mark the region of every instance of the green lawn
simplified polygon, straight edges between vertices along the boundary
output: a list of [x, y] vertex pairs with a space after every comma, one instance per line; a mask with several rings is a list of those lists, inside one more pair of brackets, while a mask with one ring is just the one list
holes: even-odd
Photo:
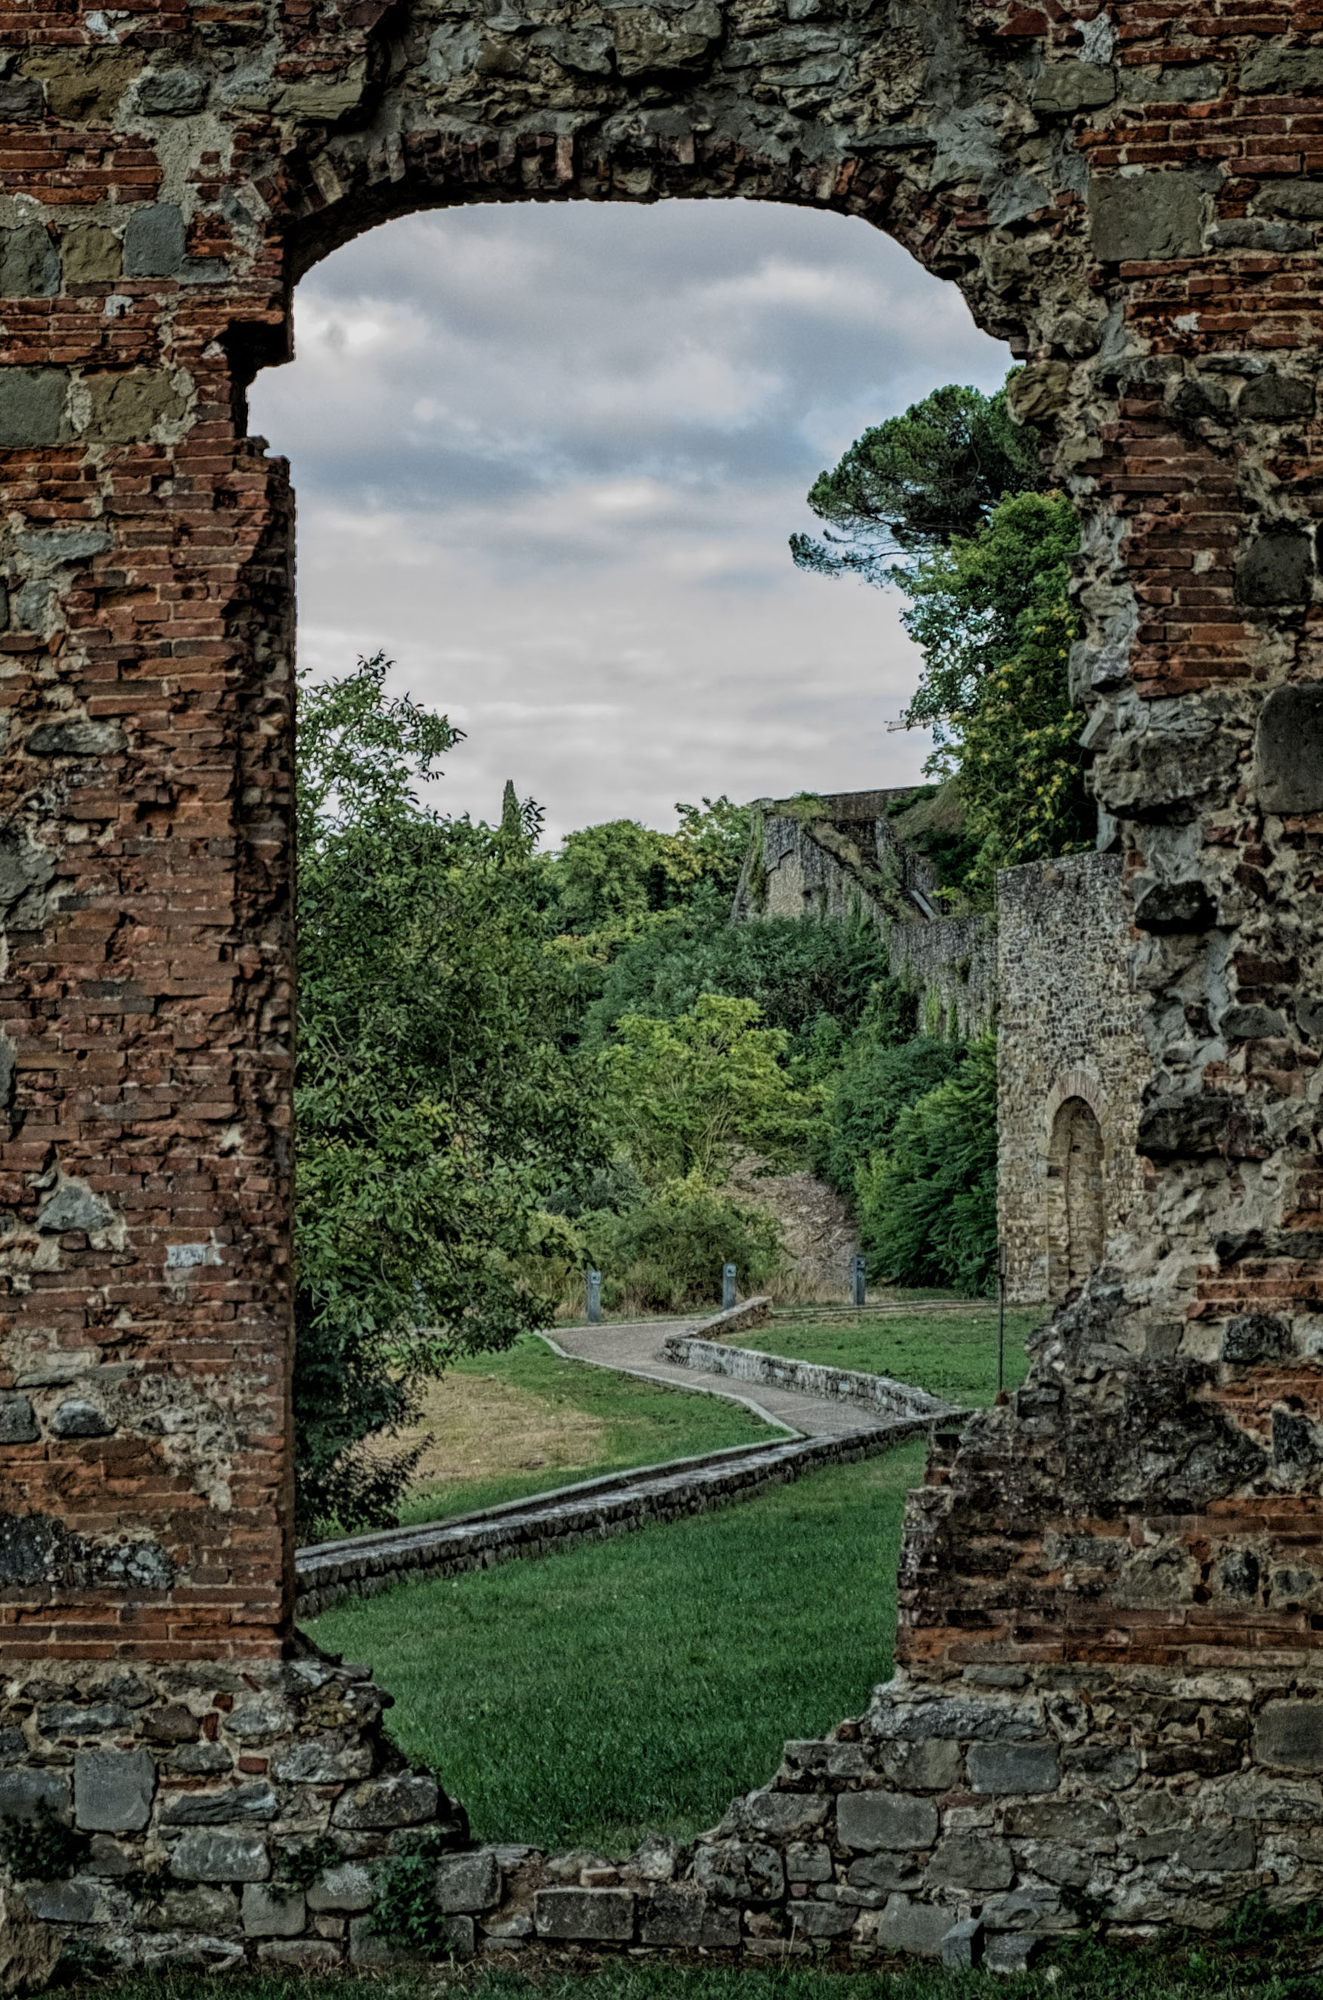
[[[797, 1319], [778, 1320], [738, 1336], [738, 1344], [771, 1353], [890, 1376], [969, 1408], [991, 1404], [997, 1388], [997, 1311], [991, 1309], [872, 1317], [861, 1315], [855, 1323], [817, 1324]], [[1005, 1381], [1007, 1389], [1017, 1388], [1027, 1375], [1026, 1337], [1045, 1321], [1046, 1309], [1007, 1311], [1005, 1335]]]
[[[530, 1415], [530, 1399], [545, 1412], [548, 1463], [532, 1470], [513, 1462], [477, 1476], [421, 1480], [400, 1513], [406, 1525], [499, 1504], [611, 1472], [741, 1445], [771, 1441], [782, 1436], [743, 1406], [709, 1394], [672, 1389], [581, 1362], [560, 1359], [536, 1336], [523, 1336], [508, 1352], [471, 1357], [454, 1365], [434, 1391], [428, 1426], [443, 1433], [452, 1414], [460, 1421], [477, 1391], [495, 1383], [516, 1392], [523, 1427], [510, 1426], [510, 1459], [526, 1456], [529, 1437], [538, 1438], [536, 1414]], [[478, 1439], [484, 1458], [500, 1458], [502, 1411], [481, 1403], [473, 1413], [488, 1433]], [[557, 1450], [555, 1426], [560, 1417], [586, 1416], [594, 1435], [576, 1451], [572, 1443]]]
[[732, 1508], [559, 1555], [400, 1590], [336, 1607], [311, 1628], [319, 1645], [368, 1662], [396, 1698], [390, 1730], [409, 1757], [428, 1763], [469, 1809], [477, 1836], [560, 1849], [586, 1844], [622, 1856], [648, 1827], [686, 1837], [718, 1820], [733, 1796], [770, 1778], [785, 1738], [814, 1736], [866, 1705], [872, 1685], [889, 1676], [895, 1620], [895, 1587], [904, 1492], [922, 1479], [925, 1446], [916, 1442], [875, 1460], [810, 1476]]

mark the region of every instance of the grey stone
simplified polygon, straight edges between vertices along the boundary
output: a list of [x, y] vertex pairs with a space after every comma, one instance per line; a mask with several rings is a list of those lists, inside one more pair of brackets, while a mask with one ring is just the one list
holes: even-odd
[[1030, 101], [1032, 109], [1041, 116], [1071, 115], [1079, 111], [1111, 104], [1117, 93], [1117, 74], [1111, 66], [1080, 60], [1057, 61], [1044, 68], [1032, 87]]
[[272, 1760], [272, 1775], [278, 1782], [312, 1783], [339, 1783], [370, 1777], [372, 1767], [372, 1749], [367, 1743], [356, 1743], [342, 1749], [318, 1739], [295, 1744]]
[[1253, 1738], [1254, 1757], [1258, 1763], [1286, 1770], [1323, 1771], [1323, 1703], [1298, 1700], [1276, 1700], [1267, 1703], [1257, 1718]]
[[200, 110], [206, 101], [207, 87], [205, 80], [193, 71], [177, 69], [143, 75], [139, 81], [136, 94], [137, 109], [147, 116], [184, 116]]
[[882, 1771], [898, 1788], [909, 1791], [945, 1791], [959, 1783], [963, 1775], [963, 1756], [958, 1742], [952, 1740], [930, 1739], [911, 1743], [887, 1743], [882, 1750], [880, 1760]]
[[1195, 1095], [1166, 1094], [1147, 1106], [1141, 1115], [1138, 1134], [1138, 1151], [1158, 1159], [1185, 1154], [1202, 1157], [1216, 1153], [1228, 1122], [1235, 1112], [1235, 1103], [1227, 1092], [1203, 1091]]
[[27, 1746], [22, 1730], [15, 1726], [0, 1727], [0, 1764], [10, 1765], [25, 1759]]
[[1254, 781], [1260, 805], [1268, 812], [1285, 813], [1313, 812], [1323, 806], [1323, 684], [1285, 685], [1272, 690], [1261, 705], [1255, 742]]
[[445, 1857], [438, 1864], [436, 1874], [436, 1897], [439, 1908], [445, 1913], [482, 1911], [493, 1908], [501, 1899], [501, 1874], [494, 1851], [488, 1850]]
[[613, 39], [608, 29], [589, 26], [581, 28], [546, 28], [537, 30], [528, 40], [531, 47], [543, 50], [564, 67], [583, 74], [608, 76], [612, 67]]
[[837, 1833], [842, 1844], [856, 1850], [871, 1851], [879, 1849], [917, 1849], [930, 1847], [938, 1836], [938, 1815], [935, 1806], [927, 1799], [886, 1792], [841, 1793], [837, 1802]]
[[67, 1703], [56, 1703], [39, 1708], [37, 1715], [38, 1729], [42, 1735], [53, 1737], [94, 1736], [127, 1726], [130, 1721], [129, 1711], [117, 1704], [101, 1704], [90, 1706]]
[[252, 1701], [238, 1704], [225, 1718], [224, 1725], [227, 1735], [233, 1735], [244, 1741], [256, 1741], [281, 1732], [288, 1724], [290, 1718], [282, 1705], [277, 1702]]
[[784, 1871], [781, 1856], [777, 1849], [763, 1844], [726, 1840], [706, 1842], [699, 1846], [694, 1856], [693, 1871], [695, 1881], [715, 1897], [725, 1901], [776, 1902], [784, 1895]]
[[40, 1437], [30, 1398], [19, 1393], [5, 1392], [0, 1394], [0, 1444], [16, 1444], [34, 1442]]
[[38, 724], [28, 732], [25, 747], [30, 754], [36, 756], [70, 756], [85, 757], [110, 755], [122, 752], [128, 745], [122, 726], [117, 723], [84, 719]]
[[171, 1771], [188, 1775], [206, 1775], [231, 1771], [234, 1765], [233, 1754], [220, 1743], [204, 1740], [196, 1743], [183, 1745], [169, 1758]]
[[982, 1962], [985, 1941], [982, 1923], [977, 1918], [967, 1918], [955, 1924], [944, 1934], [941, 1944], [941, 1959], [944, 1968], [951, 1970], [973, 1969]]
[[71, 1801], [71, 1787], [67, 1775], [36, 1769], [0, 1771], [0, 1820], [33, 1821], [41, 1809], [48, 1809], [62, 1820], [68, 1820]]
[[1268, 1778], [1258, 1774], [1248, 1773], [1230, 1780], [1221, 1796], [1227, 1811], [1234, 1817], [1260, 1821], [1276, 1825], [1311, 1825], [1323, 1819], [1323, 1789], [1316, 1783]]
[[689, 1884], [658, 1884], [647, 1899], [640, 1903], [640, 1942], [646, 1946], [696, 1947], [702, 1942], [708, 1907], [708, 1898], [703, 1890]]
[[71, 434], [66, 405], [70, 378], [66, 369], [58, 368], [9, 366], [0, 371], [0, 448], [56, 446], [67, 442]]
[[271, 1869], [265, 1841], [255, 1836], [238, 1835], [210, 1830], [197, 1830], [184, 1835], [173, 1849], [171, 1864], [174, 1875], [183, 1880], [231, 1882], [251, 1882], [269, 1880]]
[[972, 1831], [950, 1834], [941, 1840], [926, 1871], [926, 1882], [938, 1886], [948, 1886], [975, 1891], [989, 1891], [1009, 1888], [1014, 1880], [1014, 1869], [1008, 1845], [994, 1836]]
[[1313, 537], [1307, 530], [1289, 527], [1268, 530], [1252, 540], [1234, 567], [1237, 601], [1252, 608], [1301, 605], [1309, 600], [1314, 568]]
[[1243, 1363], [1284, 1359], [1294, 1348], [1290, 1324], [1274, 1314], [1249, 1314], [1228, 1321], [1223, 1337], [1223, 1359]]
[[1287, 1034], [1287, 1024], [1284, 1016], [1280, 1010], [1257, 1004], [1232, 1006], [1223, 1013], [1218, 1024], [1219, 1031], [1227, 1040], [1243, 1040], [1277, 1038]]
[[883, 1850], [860, 1858], [850, 1865], [847, 1877], [848, 1886], [857, 1893], [878, 1892], [888, 1893], [918, 1886], [918, 1870], [912, 1854], [901, 1850]]
[[1120, 1826], [1119, 1815], [1113, 1805], [1082, 1799], [1055, 1799], [1027, 1805], [1013, 1806], [1007, 1810], [1005, 1824], [1007, 1834], [1013, 1838], [1080, 1843], [1114, 1837]]
[[244, 1885], [241, 1908], [243, 1928], [247, 1935], [261, 1937], [286, 1938], [299, 1936], [305, 1928], [307, 1917], [305, 1897], [301, 1890], [287, 1890], [281, 1885], [249, 1881]]
[[356, 1966], [381, 1966], [404, 1965], [418, 1962], [413, 1954], [375, 1932], [371, 1914], [352, 1918], [349, 1927], [350, 1962]]
[[974, 1791], [988, 1793], [1040, 1793], [1054, 1791], [1060, 1783], [1060, 1769], [1056, 1750], [1051, 1744], [1003, 1745], [976, 1745], [969, 1752], [970, 1785]]
[[199, 1885], [187, 1890], [169, 1888], [161, 1898], [156, 1912], [159, 1928], [224, 1935], [239, 1928], [240, 1901], [234, 1891]]
[[244, 1820], [263, 1822], [274, 1817], [279, 1808], [278, 1796], [267, 1782], [261, 1781], [234, 1786], [218, 1791], [179, 1791], [166, 1797], [159, 1817], [164, 1826], [204, 1826], [225, 1825]]
[[315, 1913], [356, 1913], [370, 1909], [376, 1894], [373, 1878], [368, 1867], [358, 1862], [348, 1861], [338, 1866], [327, 1869], [310, 1887], [307, 1893], [307, 1905]]
[[48, 581], [37, 579], [25, 583], [12, 600], [13, 616], [18, 629], [44, 632], [55, 593], [54, 586]]
[[929, 1739], [992, 1741], [1017, 1741], [1042, 1736], [1042, 1716], [1036, 1703], [938, 1697], [925, 1700], [880, 1702], [868, 1716], [868, 1733], [879, 1740], [923, 1742]]
[[149, 1821], [156, 1780], [155, 1761], [145, 1749], [128, 1751], [91, 1749], [76, 1751], [74, 1761], [74, 1796], [77, 1825], [83, 1830], [109, 1832], [141, 1830]]
[[48, 528], [22, 530], [16, 537], [17, 545], [22, 552], [44, 563], [59, 564], [85, 561], [112, 548], [112, 535], [104, 527]]
[[1158, 882], [1138, 893], [1133, 919], [1138, 928], [1158, 935], [1202, 932], [1210, 928], [1215, 919], [1215, 906], [1203, 882], [1198, 880], [1169, 882]]
[[1294, 179], [1266, 186], [1256, 197], [1254, 204], [1256, 211], [1308, 221], [1323, 221], [1323, 182], [1304, 179]]
[[[653, 1833], [645, 1835], [639, 1846], [629, 1858], [628, 1867], [647, 1881], [670, 1882], [676, 1874], [679, 1858], [679, 1844], [669, 1837]], [[500, 1861], [502, 1851], [497, 1851], [497, 1857]]]
[[785, 1838], [811, 1831], [822, 1824], [827, 1816], [827, 1800], [809, 1795], [774, 1792], [758, 1792], [746, 1799], [741, 1814], [742, 1825], [750, 1832]]
[[951, 1910], [935, 1905], [915, 1902], [902, 1893], [890, 1896], [878, 1917], [876, 1935], [878, 1943], [887, 1949], [936, 1958], [941, 1956], [943, 1941], [950, 1927]]
[[[1313, 231], [1298, 224], [1254, 218], [1214, 223], [1209, 229], [1207, 239], [1209, 248], [1215, 250], [1243, 250], [1280, 254], [1314, 249]], [[1281, 420], [1281, 413], [1271, 412], [1271, 420]]]
[[984, 1948], [983, 1969], [1005, 1975], [1014, 1975], [1028, 1972], [1042, 1948], [1042, 1941], [1026, 1933], [1007, 1933], [988, 1937]]
[[59, 254], [43, 222], [28, 222], [17, 227], [0, 230], [0, 295], [25, 298], [51, 295], [59, 291], [61, 270]]
[[130, 215], [124, 237], [123, 256], [124, 275], [129, 278], [177, 275], [185, 258], [185, 226], [182, 212], [178, 206], [168, 203], [157, 203], [136, 208]]
[[787, 1913], [795, 1930], [808, 1938], [830, 1938], [848, 1935], [853, 1928], [857, 1913], [854, 1908], [834, 1903], [804, 1899], [790, 1903]]
[[538, 1890], [534, 1898], [534, 1920], [539, 1937], [570, 1941], [630, 1942], [634, 1936], [635, 1898], [633, 1891], [618, 1888], [596, 1889], [553, 1888]]
[[1092, 177], [1088, 197], [1092, 240], [1095, 253], [1102, 262], [1163, 261], [1193, 257], [1200, 254], [1206, 197], [1195, 175], [1182, 171], [1148, 172], [1136, 176]]
[[473, 1917], [462, 1914], [453, 1914], [447, 1921], [446, 1943], [449, 1956], [458, 1961], [467, 1961], [473, 1957], [476, 1949], [476, 1926]]
[[1183, 1835], [1176, 1843], [1173, 1857], [1179, 1867], [1191, 1873], [1216, 1874], [1242, 1872], [1253, 1868], [1255, 1860], [1255, 1838], [1251, 1828], [1229, 1828], [1199, 1829]]
[[69, 1398], [57, 1405], [50, 1418], [50, 1428], [54, 1435], [66, 1438], [97, 1438], [111, 1435], [117, 1427], [96, 1405], [83, 1398]]
[[11, 77], [0, 82], [0, 123], [16, 123], [39, 117], [44, 109], [44, 98], [40, 83], [34, 78]]
[[787, 1880], [791, 1882], [826, 1882], [832, 1878], [832, 1860], [829, 1848], [820, 1842], [812, 1844], [796, 1842], [790, 1844], [786, 1851], [785, 1865]]
[[361, 1784], [338, 1800], [332, 1814], [332, 1824], [347, 1829], [369, 1831], [421, 1824], [436, 1817], [441, 1796], [436, 1781], [426, 1774], [407, 1772]]
[[308, 1973], [332, 1973], [340, 1968], [340, 1951], [338, 1945], [330, 1941], [314, 1939], [270, 1941], [259, 1946], [257, 1954], [258, 1962]]
[[24, 1889], [24, 1901], [33, 1916], [47, 1922], [81, 1925], [91, 1923], [97, 1919], [99, 1891], [96, 1884], [85, 1880], [70, 1879], [34, 1884]]
[[1282, 49], [1265, 48], [1255, 53], [1242, 68], [1239, 87], [1246, 92], [1292, 95], [1313, 89], [1323, 88], [1323, 49]]
[[1211, 102], [1221, 97], [1225, 89], [1225, 71], [1213, 65], [1207, 64], [1187, 67], [1163, 68], [1144, 66], [1124, 70], [1120, 79], [1123, 97], [1143, 102], [1171, 102], [1200, 103]]
[[115, 1211], [103, 1197], [93, 1192], [82, 1180], [71, 1177], [62, 1182], [44, 1201], [38, 1211], [37, 1227], [40, 1232], [63, 1233], [77, 1231], [90, 1232], [108, 1227], [115, 1221]]
[[988, 1931], [1030, 1931], [1047, 1927], [1060, 1928], [1063, 1905], [1055, 1890], [1035, 1887], [991, 1896], [984, 1902], [981, 1914]]

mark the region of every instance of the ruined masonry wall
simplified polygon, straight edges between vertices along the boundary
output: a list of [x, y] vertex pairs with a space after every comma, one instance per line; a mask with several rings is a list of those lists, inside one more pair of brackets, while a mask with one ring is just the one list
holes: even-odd
[[997, 949], [1001, 1010], [998, 1050], [998, 1233], [1007, 1253], [1007, 1294], [1013, 1303], [1041, 1303], [1049, 1297], [1049, 1229], [1061, 1225], [1050, 1203], [1049, 1148], [1055, 1113], [1066, 1098], [1083, 1095], [1099, 1119], [1104, 1138], [1103, 1193], [1107, 1236], [1143, 1231], [1144, 1174], [1137, 1139], [1148, 1066], [1140, 1000], [1132, 991], [1126, 957], [1133, 935], [1119, 855], [1086, 853], [1006, 871], [999, 875]]
[[[897, 1680], [823, 1744], [805, 1746], [683, 1866], [677, 1884], [748, 1955], [842, 1943], [976, 1951], [965, 1913], [1003, 1961], [1064, 1922], [1079, 1891], [1118, 1926], [1217, 1922], [1251, 1881], [1278, 1903], [1317, 1894], [1323, 1620], [1323, 1239], [1316, 1076], [1323, 1035], [1323, 723], [1319, 519], [1323, 31], [1315, 0], [1072, 0], [709, 0], [708, 4], [485, 9], [471, 0], [237, 0], [225, 8], [0, 8], [0, 707], [0, 1657], [16, 1716], [6, 1783], [74, 1767], [83, 1742], [153, 1762], [145, 1848], [169, 1861], [168, 1893], [192, 1896], [165, 1801], [187, 1790], [219, 1842], [296, 1813], [357, 1839], [341, 1801], [377, 1778], [301, 1779], [286, 1757], [342, 1752], [340, 1707], [282, 1701], [267, 1741], [220, 1766], [187, 1770], [147, 1726], [167, 1698], [210, 1715], [232, 1675], [255, 1695], [294, 1671], [289, 1481], [291, 1024], [291, 506], [285, 470], [245, 435], [248, 381], [289, 352], [291, 285], [321, 255], [392, 214], [474, 199], [755, 198], [830, 208], [891, 232], [1027, 364], [1010, 397], [1082, 519], [1074, 587], [1085, 631], [1069, 662], [1094, 792], [1121, 854], [1148, 1074], [1136, 1141], [1150, 1173], [1142, 1228], [1118, 1233], [1083, 1297], [1042, 1330], [1025, 1388], [940, 1448], [906, 1523]], [[154, 1951], [160, 1887], [95, 1850], [91, 1914], [15, 1915], [43, 1892], [8, 1885], [2, 1923]], [[593, 1904], [545, 1921], [632, 1943], [639, 1906]], [[238, 1898], [247, 1955], [280, 1941], [242, 1922], [246, 1864], [234, 1850], [209, 1889]], [[206, 1956], [210, 1906], [179, 1904], [178, 1949]], [[140, 1678], [148, 1700], [98, 1694], [101, 1674]], [[269, 1823], [246, 1789], [270, 1783]]]

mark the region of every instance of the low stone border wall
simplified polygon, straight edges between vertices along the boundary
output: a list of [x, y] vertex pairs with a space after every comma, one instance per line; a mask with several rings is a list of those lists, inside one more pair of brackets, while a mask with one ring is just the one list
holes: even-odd
[[877, 1455], [931, 1427], [931, 1415], [910, 1412], [868, 1429], [838, 1437], [744, 1447], [600, 1479], [476, 1515], [316, 1545], [296, 1551], [297, 1617], [308, 1620], [349, 1597], [372, 1596], [402, 1583], [449, 1576], [511, 1560], [533, 1558], [734, 1503], [818, 1469]]
[[961, 1412], [919, 1388], [882, 1376], [828, 1366], [737, 1347], [705, 1337], [671, 1336], [663, 1344], [662, 1354], [669, 1361], [700, 1371], [855, 1405], [863, 1411], [889, 1417], [914, 1417], [928, 1422], [949, 1421]]

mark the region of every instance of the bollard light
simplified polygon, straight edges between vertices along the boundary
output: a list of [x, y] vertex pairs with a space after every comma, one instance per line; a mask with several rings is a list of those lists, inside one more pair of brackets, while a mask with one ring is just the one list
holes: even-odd
[[866, 1302], [866, 1260], [863, 1254], [855, 1254], [852, 1263], [852, 1288], [853, 1306], [862, 1308]]
[[590, 1270], [587, 1275], [587, 1316], [589, 1324], [599, 1324], [601, 1320], [601, 1272], [596, 1270]]
[[722, 1307], [723, 1311], [732, 1309], [736, 1303], [736, 1265], [732, 1263], [724, 1263], [722, 1269]]

